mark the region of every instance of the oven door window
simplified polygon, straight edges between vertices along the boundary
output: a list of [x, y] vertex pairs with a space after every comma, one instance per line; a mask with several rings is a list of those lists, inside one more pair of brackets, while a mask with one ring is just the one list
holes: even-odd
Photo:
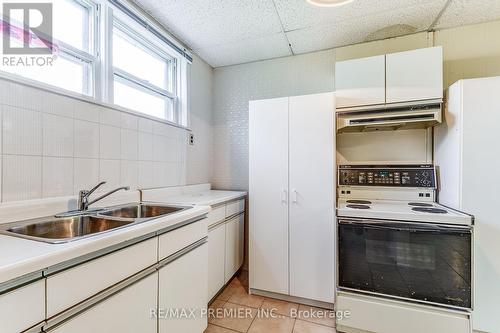
[[471, 233], [470, 229], [442, 227], [431, 225], [400, 223], [360, 223], [340, 221], [339, 228], [339, 287], [415, 300], [463, 308], [471, 308]]

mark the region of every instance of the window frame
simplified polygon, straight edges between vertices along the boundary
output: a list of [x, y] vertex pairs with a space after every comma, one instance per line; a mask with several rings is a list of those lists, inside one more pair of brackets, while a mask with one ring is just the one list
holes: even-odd
[[[84, 73], [83, 92], [77, 92], [39, 80], [34, 79], [14, 73], [0, 70], [0, 79], [8, 80], [62, 95], [127, 112], [182, 128], [189, 128], [188, 95], [189, 66], [192, 62], [192, 56], [163, 26], [159, 24], [146, 13], [128, 2], [121, 0], [70, 0], [88, 9], [88, 31], [89, 47], [87, 52], [74, 47], [62, 41], [54, 39], [55, 43], [58, 47], [58, 56], [75, 63], [82, 63], [85, 69]], [[117, 19], [138, 38], [136, 42], [143, 44], [172, 61], [172, 65], [166, 67], [174, 72], [170, 75], [172, 90], [162, 89], [139, 78], [118, 69], [116, 73], [122, 83], [131, 83], [133, 88], [140, 89], [154, 95], [172, 99], [172, 119], [157, 117], [113, 103], [113, 83], [115, 79], [115, 68], [113, 67], [112, 50], [113, 31], [114, 23]], [[136, 21], [132, 16], [140, 18]], [[168, 106], [166, 102], [166, 112]]]
[[[114, 99], [114, 82], [117, 80], [133, 89], [140, 90], [151, 95], [159, 97], [165, 100], [170, 100], [172, 104], [173, 112], [171, 120], [169, 116], [170, 109], [167, 101], [165, 104], [164, 117], [159, 119], [171, 122], [179, 123], [179, 116], [177, 111], [178, 99], [178, 86], [177, 65], [178, 59], [160, 48], [150, 39], [138, 32], [132, 23], [123, 21], [123, 17], [114, 13], [109, 35], [114, 38], [115, 28], [127, 40], [145, 52], [166, 63], [166, 70], [164, 74], [164, 79], [170, 81], [165, 83], [171, 90], [160, 87], [148, 81], [144, 80], [125, 70], [114, 66], [113, 60], [113, 40], [108, 42], [111, 46], [109, 52], [109, 57], [111, 60], [112, 82], [108, 83], [110, 91], [108, 95], [109, 102], [115, 104]], [[134, 110], [141, 113], [140, 110]]]

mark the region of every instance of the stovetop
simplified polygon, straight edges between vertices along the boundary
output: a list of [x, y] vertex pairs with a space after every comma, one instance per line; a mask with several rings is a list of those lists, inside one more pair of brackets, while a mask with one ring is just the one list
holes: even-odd
[[462, 225], [472, 225], [472, 220], [471, 216], [463, 213], [432, 202], [403, 201], [393, 200], [376, 200], [344, 198], [340, 197], [338, 202], [337, 215], [340, 217], [346, 217], [372, 219], [379, 219], [396, 221], [423, 222], [443, 224]]

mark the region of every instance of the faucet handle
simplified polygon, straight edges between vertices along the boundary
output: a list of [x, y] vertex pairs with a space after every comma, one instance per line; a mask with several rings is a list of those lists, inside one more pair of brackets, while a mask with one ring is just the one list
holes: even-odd
[[101, 182], [91, 189], [92, 190], [85, 191], [85, 195], [88, 196], [89, 196], [100, 187], [105, 184], [106, 184], [106, 181], [103, 181]]

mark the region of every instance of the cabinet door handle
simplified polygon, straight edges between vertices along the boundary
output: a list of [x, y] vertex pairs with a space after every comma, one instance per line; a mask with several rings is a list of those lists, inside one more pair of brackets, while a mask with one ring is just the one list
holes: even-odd
[[293, 203], [297, 203], [298, 201], [298, 193], [294, 188], [293, 193]]
[[288, 200], [288, 193], [286, 189], [283, 189], [282, 191], [282, 195], [281, 200], [283, 204], [287, 204]]

